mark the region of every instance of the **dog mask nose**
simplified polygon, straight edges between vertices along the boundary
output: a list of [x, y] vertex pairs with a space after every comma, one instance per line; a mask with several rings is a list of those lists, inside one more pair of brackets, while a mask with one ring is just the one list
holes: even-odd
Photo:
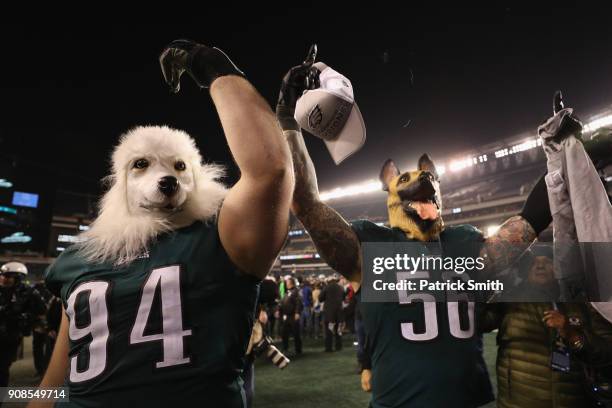
[[175, 177], [171, 176], [165, 176], [160, 179], [158, 183], [158, 188], [165, 196], [170, 197], [175, 194], [179, 186], [178, 181]]
[[433, 181], [434, 179], [433, 174], [427, 171], [423, 171], [419, 176], [419, 181]]

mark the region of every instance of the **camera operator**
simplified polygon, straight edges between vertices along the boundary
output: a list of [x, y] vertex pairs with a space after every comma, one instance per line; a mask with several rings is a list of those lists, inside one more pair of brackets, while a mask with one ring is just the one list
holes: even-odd
[[278, 292], [275, 281], [268, 277], [261, 282], [260, 289], [260, 294], [255, 314], [256, 318], [246, 354], [246, 365], [242, 375], [246, 397], [246, 407], [251, 408], [255, 389], [254, 359], [261, 355], [265, 355], [273, 364], [282, 369], [290, 362], [274, 345], [268, 331], [269, 318], [267, 310], [272, 310], [276, 307]]

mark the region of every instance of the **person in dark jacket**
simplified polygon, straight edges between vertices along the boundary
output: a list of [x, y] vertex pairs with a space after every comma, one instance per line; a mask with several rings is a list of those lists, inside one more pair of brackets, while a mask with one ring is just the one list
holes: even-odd
[[17, 357], [18, 348], [22, 341], [23, 337], [31, 335], [33, 323], [45, 312], [45, 306], [38, 292], [33, 288], [23, 282], [28, 275], [27, 266], [19, 262], [10, 262], [0, 266], [0, 387], [7, 387], [9, 383], [9, 371], [10, 367]]
[[342, 306], [344, 298], [344, 289], [338, 283], [337, 278], [331, 278], [326, 286], [319, 295], [319, 300], [324, 303], [323, 308], [325, 335], [325, 352], [333, 352], [332, 345], [335, 339], [335, 350], [338, 351], [342, 349], [342, 328], [344, 320], [343, 315], [343, 310]]
[[302, 345], [300, 329], [300, 319], [303, 307], [303, 303], [299, 291], [295, 285], [295, 281], [293, 277], [288, 277], [285, 282], [286, 290], [285, 295], [282, 299], [280, 305], [281, 332], [283, 351], [287, 352], [289, 347], [289, 340], [290, 336], [293, 336], [295, 345], [295, 350], [296, 354], [302, 354]]
[[[47, 349], [47, 341], [48, 337], [47, 333], [46, 308], [44, 312], [40, 317], [34, 320], [32, 330], [32, 351], [35, 368], [38, 376], [42, 377], [47, 367], [49, 360], [45, 357], [50, 354]], [[46, 306], [53, 295], [51, 293], [46, 287], [43, 282], [38, 282], [33, 287], [37, 292], [42, 303]]]
[[556, 362], [562, 351], [558, 331], [551, 328], [545, 321], [550, 310], [556, 307], [565, 315], [581, 316], [582, 305], [570, 303], [555, 303], [551, 301], [559, 291], [554, 279], [552, 253], [549, 247], [534, 245], [524, 256], [521, 262], [521, 275], [526, 280], [514, 290], [514, 299], [533, 301], [511, 302], [512, 297], [501, 297], [502, 302], [488, 304], [483, 318], [479, 323], [481, 330], [486, 332], [498, 329], [497, 339], [498, 349], [496, 368], [498, 389], [497, 404], [498, 408], [580, 408], [589, 407], [589, 401], [585, 391], [583, 370], [577, 358], [573, 356], [559, 363]]

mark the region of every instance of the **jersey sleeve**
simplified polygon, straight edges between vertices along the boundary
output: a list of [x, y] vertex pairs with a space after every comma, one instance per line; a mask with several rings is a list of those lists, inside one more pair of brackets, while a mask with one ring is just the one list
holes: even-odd
[[[246, 273], [239, 268], [232, 260], [222, 244], [219, 233], [217, 220], [206, 224], [198, 223], [192, 227], [191, 236], [195, 246], [202, 249], [195, 251], [191, 262], [200, 265], [207, 265], [209, 270], [217, 271], [220, 276], [218, 277], [220, 281], [237, 278], [249, 285], [255, 282], [261, 282], [261, 279]], [[225, 272], [231, 271], [231, 277]]]
[[61, 292], [62, 288], [70, 279], [74, 272], [83, 270], [86, 266], [78, 255], [76, 247], [74, 245], [69, 247], [45, 270], [44, 274], [45, 284], [51, 293], [61, 298]]
[[57, 261], [56, 261], [49, 266], [48, 266], [44, 273], [45, 284], [49, 291], [55, 296], [60, 297], [60, 291], [62, 285], [57, 276], [57, 266], [56, 268]]
[[442, 239], [446, 244], [446, 256], [457, 257], [463, 257], [467, 256], [474, 257], [478, 257], [484, 243], [484, 236], [482, 232], [474, 226], [466, 224], [461, 224], [461, 225], [446, 227], [442, 233]]
[[388, 228], [379, 226], [371, 221], [365, 220], [356, 220], [351, 222], [351, 227], [355, 232], [360, 242], [380, 242], [389, 241], [390, 236], [392, 235], [392, 231]]

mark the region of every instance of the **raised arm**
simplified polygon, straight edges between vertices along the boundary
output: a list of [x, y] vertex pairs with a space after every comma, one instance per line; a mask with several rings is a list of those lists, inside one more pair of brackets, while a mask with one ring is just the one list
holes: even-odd
[[187, 72], [201, 88], [209, 88], [231, 151], [241, 173], [241, 178], [228, 193], [221, 208], [218, 222], [220, 239], [231, 260], [244, 272], [263, 278], [267, 274], [287, 236], [289, 212], [293, 182], [290, 153], [272, 110], [251, 84], [245, 79], [243, 74], [222, 51], [186, 40], [179, 40], [170, 44], [159, 58], [166, 81], [173, 91], [178, 91], [181, 73]]
[[486, 239], [480, 255], [485, 258], [486, 269], [488, 273], [495, 273], [503, 271], [518, 259], [521, 255], [534, 241], [537, 235], [530, 223], [526, 219], [519, 215], [512, 217], [502, 224], [497, 232], [493, 235]]
[[356, 234], [346, 220], [333, 209], [320, 200], [314, 166], [308, 153], [301, 132], [293, 130], [284, 131], [292, 153], [296, 182], [291, 209], [294, 214], [301, 222], [310, 235], [321, 257], [335, 270], [350, 280], [356, 290], [358, 289], [361, 281], [361, 262], [360, 245]]
[[361, 281], [361, 257], [358, 237], [346, 220], [334, 210], [320, 200], [315, 169], [307, 150], [299, 127], [294, 118], [294, 112], [296, 101], [305, 89], [316, 86], [316, 68], [312, 67], [316, 54], [316, 47], [312, 47], [304, 63], [291, 69], [284, 77], [276, 110], [277, 116], [291, 151], [295, 176], [295, 187], [293, 198], [292, 211], [301, 222], [310, 235], [322, 258], [335, 270], [347, 278], [357, 291]]
[[237, 184], [230, 190], [222, 206], [219, 217], [219, 234], [224, 247], [233, 261], [244, 271], [263, 278], [268, 272], [285, 241], [288, 231], [289, 210], [293, 185], [290, 152], [269, 106], [257, 92], [245, 79], [237, 77], [223, 77], [212, 83], [211, 94], [221, 120], [231, 152], [241, 172], [241, 177]]
[[530, 246], [540, 233], [548, 227], [552, 221], [546, 184], [544, 174], [535, 185], [529, 194], [521, 212], [517, 215], [510, 218], [502, 224], [498, 231], [486, 240], [482, 250], [481, 256], [485, 257], [487, 272], [494, 274], [502, 271], [516, 261], [526, 249]]
[[[482, 255], [487, 257], [487, 269], [492, 272], [503, 270], [517, 260], [523, 252], [552, 221], [547, 188], [544, 175], [539, 180], [530, 193], [520, 214], [509, 219], [501, 226], [497, 233], [486, 240]], [[556, 131], [552, 138], [561, 140], [571, 134], [580, 134], [582, 127], [581, 123], [571, 115], [567, 115]], [[606, 162], [606, 158], [610, 156], [612, 145], [607, 138], [603, 138], [599, 142], [591, 144], [589, 155], [596, 165]], [[553, 114], [557, 115], [564, 107], [561, 91], [556, 91], [553, 97]]]

